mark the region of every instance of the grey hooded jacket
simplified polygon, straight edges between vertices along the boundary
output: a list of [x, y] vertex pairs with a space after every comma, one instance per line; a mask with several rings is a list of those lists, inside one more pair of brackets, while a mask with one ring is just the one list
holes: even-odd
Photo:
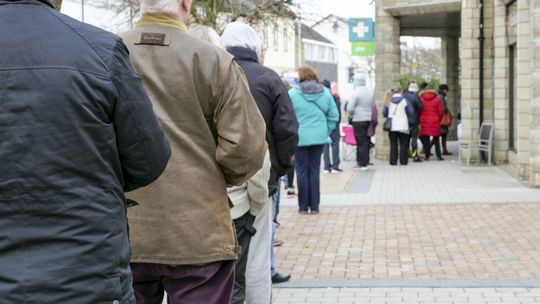
[[351, 116], [353, 122], [362, 122], [371, 121], [372, 113], [372, 106], [374, 102], [374, 95], [372, 90], [366, 86], [366, 81], [361, 75], [356, 75], [354, 82], [354, 89], [349, 102], [347, 109]]
[[74, 20], [57, 12], [47, 0], [0, 0], [0, 138], [0, 211], [0, 303], [82, 303], [135, 303], [129, 266], [130, 252], [124, 192], [149, 184], [164, 171], [170, 153], [168, 141], [161, 129], [139, 78], [130, 63], [127, 49], [117, 36]]

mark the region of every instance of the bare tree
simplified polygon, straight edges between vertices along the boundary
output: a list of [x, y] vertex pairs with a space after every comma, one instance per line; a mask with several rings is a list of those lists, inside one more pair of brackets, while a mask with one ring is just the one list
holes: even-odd
[[[233, 21], [241, 19], [253, 25], [259, 24], [267, 20], [280, 16], [286, 16], [296, 18], [290, 7], [292, 4], [292, 0], [192, 0], [191, 22], [206, 25], [220, 31], [222, 26], [227, 22]], [[88, 0], [89, 5], [98, 8], [106, 9], [115, 13], [118, 25], [128, 24], [132, 25], [140, 10], [139, 4], [139, 0]]]

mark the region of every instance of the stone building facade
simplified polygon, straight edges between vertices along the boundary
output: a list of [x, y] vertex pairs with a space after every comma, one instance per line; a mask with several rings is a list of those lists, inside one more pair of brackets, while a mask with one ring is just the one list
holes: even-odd
[[[462, 113], [463, 142], [476, 142], [481, 121], [495, 123], [493, 158], [496, 164], [509, 164], [520, 178], [535, 186], [540, 186], [540, 0], [376, 0], [376, 54], [376, 94], [381, 97], [385, 90], [398, 83], [400, 76], [400, 36], [417, 36], [440, 37], [442, 41], [442, 81], [450, 84], [449, 105], [452, 113]], [[388, 159], [388, 139], [380, 135], [376, 153], [379, 159]], [[480, 49], [482, 2], [484, 22], [483, 81], [480, 81]], [[481, 82], [483, 87], [483, 106], [480, 101]], [[471, 158], [478, 160], [479, 156], [475, 151]], [[382, 107], [382, 100], [378, 98], [379, 106]]]

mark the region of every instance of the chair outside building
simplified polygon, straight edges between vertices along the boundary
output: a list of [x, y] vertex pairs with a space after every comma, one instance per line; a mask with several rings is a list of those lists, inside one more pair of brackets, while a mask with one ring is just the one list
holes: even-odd
[[467, 156], [467, 166], [471, 165], [470, 164], [470, 160], [473, 149], [480, 152], [478, 153], [485, 152], [488, 154], [488, 166], [492, 165], [493, 144], [494, 124], [492, 123], [482, 123], [479, 132], [478, 137], [478, 141], [476, 144], [462, 143], [460, 141], [460, 146], [458, 159], [461, 160], [462, 149], [468, 151]]

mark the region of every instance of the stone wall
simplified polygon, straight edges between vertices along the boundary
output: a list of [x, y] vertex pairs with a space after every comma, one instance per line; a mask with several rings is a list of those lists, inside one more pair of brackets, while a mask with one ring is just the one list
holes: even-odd
[[517, 169], [519, 176], [525, 179], [530, 178], [531, 144], [531, 101], [532, 97], [531, 90], [532, 83], [531, 78], [532, 69], [531, 64], [533, 56], [531, 48], [532, 42], [530, 16], [531, 12], [531, 8], [528, 1], [518, 1], [518, 24], [517, 29], [518, 33], [517, 44], [517, 61], [518, 78], [517, 106], [518, 110], [517, 119], [518, 134], [517, 145]]
[[459, 68], [460, 64], [459, 53], [459, 39], [455, 38], [442, 38], [441, 43], [441, 62], [442, 66], [441, 73], [441, 83], [445, 83], [448, 84], [450, 89], [447, 95], [448, 106], [449, 110], [454, 116], [454, 122], [450, 129], [449, 139], [454, 140], [456, 139], [456, 131], [458, 122], [457, 119], [457, 114], [461, 111], [460, 106], [460, 97], [459, 76]]
[[[462, 112], [463, 142], [468, 143], [475, 143], [478, 139], [478, 133], [480, 125], [480, 47], [479, 39], [480, 35], [480, 10], [479, 1], [463, 1], [462, 12], [462, 29], [460, 57], [461, 57], [461, 73], [462, 97], [461, 102]], [[494, 14], [494, 1], [485, 1], [484, 16], [484, 79], [483, 83], [484, 87], [484, 105], [483, 110], [484, 118], [484, 122], [494, 122], [494, 91], [493, 75], [494, 71], [493, 64], [493, 56]], [[477, 161], [479, 157], [478, 153], [473, 153], [472, 159]]]
[[533, 85], [532, 92], [530, 115], [531, 115], [531, 155], [530, 182], [535, 186], [540, 186], [540, 0], [531, 0], [532, 6], [530, 17], [533, 21], [531, 24], [532, 31], [531, 35], [532, 47], [532, 58], [534, 63], [534, 67], [531, 84]]
[[[382, 109], [384, 105], [383, 97], [385, 93], [393, 87], [399, 84], [400, 74], [400, 61], [401, 57], [400, 46], [400, 26], [399, 19], [392, 16], [380, 6], [376, 5], [376, 37], [382, 37], [382, 39], [377, 39], [376, 44], [376, 74], [377, 80], [375, 90], [375, 99], [380, 113], [382, 113]], [[389, 142], [387, 133], [382, 130], [382, 122], [378, 124], [377, 133], [376, 158], [386, 160], [389, 158]], [[379, 119], [383, 119], [381, 116]]]
[[494, 159], [497, 164], [507, 163], [510, 159], [509, 134], [509, 100], [510, 96], [509, 87], [509, 76], [511, 72], [509, 69], [509, 56], [506, 27], [506, 5], [500, 1], [496, 1], [494, 9], [494, 59], [493, 63], [496, 68], [493, 73], [494, 89], [494, 121], [495, 125], [494, 144]]

